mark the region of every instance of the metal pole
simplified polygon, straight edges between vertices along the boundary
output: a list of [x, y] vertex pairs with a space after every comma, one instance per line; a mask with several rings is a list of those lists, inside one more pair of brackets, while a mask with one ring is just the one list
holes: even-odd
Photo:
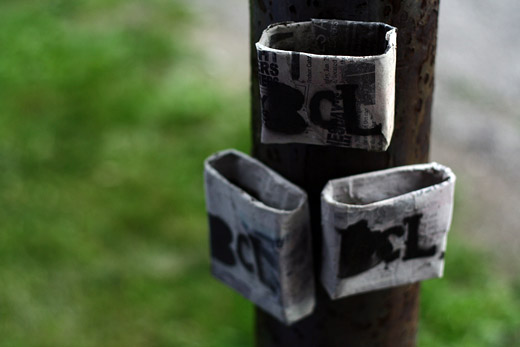
[[[429, 154], [431, 112], [439, 0], [314, 0], [250, 0], [250, 13], [251, 43], [253, 155], [308, 192], [310, 201], [316, 274], [319, 274], [321, 246], [320, 209], [319, 204], [320, 192], [329, 179], [402, 165], [427, 162]], [[268, 24], [284, 21], [303, 21], [311, 18], [322, 18], [385, 22], [398, 28], [395, 129], [390, 148], [385, 152], [380, 153], [334, 147], [297, 144], [269, 145], [260, 143], [260, 128], [261, 124], [255, 43]], [[259, 309], [256, 310], [256, 345], [260, 347], [273, 346], [365, 346], [415, 346], [419, 306], [419, 284], [415, 284], [367, 293], [333, 301], [328, 298], [321, 285], [317, 283], [317, 304], [315, 313], [294, 325], [287, 327]]]

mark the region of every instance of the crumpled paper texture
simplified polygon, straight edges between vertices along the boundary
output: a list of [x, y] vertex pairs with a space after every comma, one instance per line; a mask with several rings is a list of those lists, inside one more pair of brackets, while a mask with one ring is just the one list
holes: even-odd
[[261, 143], [301, 143], [364, 149], [371, 151], [385, 151], [390, 144], [394, 125], [396, 48], [397, 29], [382, 23], [316, 19], [306, 22], [293, 22], [273, 24], [265, 30], [256, 46], [257, 51], [262, 117]]
[[244, 154], [234, 150], [226, 150], [209, 157], [205, 162], [204, 172], [207, 210], [209, 217], [211, 256], [211, 269], [214, 276], [284, 323], [290, 324], [310, 314], [314, 307], [314, 281], [308, 201], [304, 191], [258, 161]]
[[444, 255], [446, 248], [447, 236], [452, 217], [455, 176], [449, 168], [436, 163], [400, 167], [347, 177], [330, 181], [323, 190], [321, 200], [323, 240], [323, 256], [321, 280], [331, 298], [335, 299], [359, 293], [420, 281], [431, 278], [442, 277], [444, 266]]

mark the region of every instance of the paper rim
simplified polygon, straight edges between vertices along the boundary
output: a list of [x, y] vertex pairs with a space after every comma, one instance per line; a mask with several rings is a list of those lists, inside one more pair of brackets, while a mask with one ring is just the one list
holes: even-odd
[[[258, 160], [244, 153], [234, 149], [227, 149], [215, 153], [207, 158], [204, 162], [205, 171], [209, 172], [219, 178], [235, 191], [246, 195], [254, 205], [261, 209], [280, 214], [290, 215], [300, 210], [304, 207], [308, 200], [307, 194], [304, 190], [288, 180], [269, 167]], [[211, 163], [225, 156], [230, 154], [235, 156], [242, 160], [248, 161], [254, 165], [265, 169], [276, 181], [286, 183], [289, 188], [294, 190], [300, 197], [298, 204], [294, 209], [279, 209], [268, 205], [256, 198], [252, 196], [246, 191], [237, 186], [231, 182], [210, 164]]]
[[299, 22], [289, 21], [274, 23], [268, 26], [262, 33], [261, 37], [255, 44], [257, 51], [262, 50], [271, 51], [279, 53], [298, 53], [306, 55], [312, 58], [320, 58], [324, 57], [329, 58], [341, 58], [354, 61], [371, 59], [374, 60], [380, 59], [390, 54], [396, 46], [395, 42], [392, 42], [392, 37], [397, 35], [397, 28], [385, 23], [381, 22], [358, 21], [342, 20], [336, 20], [338, 21], [363, 24], [379, 24], [388, 28], [388, 31], [385, 33], [387, 45], [384, 53], [376, 55], [357, 56], [345, 55], [317, 54], [300, 51], [276, 49], [268, 46], [264, 43], [270, 30], [282, 25], [289, 26], [302, 25], [312, 25], [312, 20], [310, 21], [305, 21]]
[[[437, 189], [454, 184], [456, 180], [456, 176], [450, 168], [435, 162], [431, 162], [433, 163], [409, 165], [397, 167], [376, 171], [349, 176], [328, 181], [321, 194], [321, 200], [329, 205], [340, 207], [344, 207], [350, 210], [358, 210], [369, 209], [383, 205], [386, 205], [392, 202], [405, 199], [410, 196], [416, 195], [427, 190]], [[426, 187], [402, 194], [373, 202], [366, 204], [352, 204], [341, 202], [333, 198], [333, 185], [354, 181], [359, 178], [364, 177], [374, 177], [383, 176], [391, 172], [424, 171], [429, 169], [433, 169], [441, 172], [447, 177], [443, 181]]]

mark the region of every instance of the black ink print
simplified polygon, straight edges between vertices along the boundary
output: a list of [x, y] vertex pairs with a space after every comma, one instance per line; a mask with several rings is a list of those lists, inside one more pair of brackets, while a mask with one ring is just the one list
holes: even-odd
[[225, 264], [230, 266], [235, 265], [236, 262], [231, 247], [230, 247], [233, 240], [233, 235], [231, 230], [227, 224], [223, 220], [216, 216], [209, 215], [210, 240], [211, 252], [211, 256]]
[[391, 262], [399, 258], [399, 251], [394, 251], [391, 243], [388, 239], [390, 235], [402, 236], [405, 230], [401, 227], [395, 227], [388, 229], [383, 232], [369, 230], [367, 220], [362, 220], [357, 223], [350, 226], [346, 229], [337, 231], [341, 234], [341, 242], [339, 272], [338, 277], [343, 278], [350, 277], [366, 271], [376, 266], [382, 262]]

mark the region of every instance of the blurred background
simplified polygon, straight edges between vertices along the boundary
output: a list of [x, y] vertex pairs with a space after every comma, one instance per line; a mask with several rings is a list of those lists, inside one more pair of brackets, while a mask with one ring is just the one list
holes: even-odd
[[[249, 112], [248, 5], [245, 0], [82, 0], [3, 0], [0, 9], [0, 346], [251, 346], [253, 341], [253, 306], [210, 276], [202, 175], [202, 160], [215, 151], [232, 147], [248, 152], [250, 145]], [[450, 235], [445, 279], [425, 281], [422, 288], [419, 346], [520, 346], [520, 208], [520, 64], [517, 56], [520, 52], [520, 1], [460, 0], [441, 3], [431, 159], [452, 167], [458, 176], [454, 222]]]

